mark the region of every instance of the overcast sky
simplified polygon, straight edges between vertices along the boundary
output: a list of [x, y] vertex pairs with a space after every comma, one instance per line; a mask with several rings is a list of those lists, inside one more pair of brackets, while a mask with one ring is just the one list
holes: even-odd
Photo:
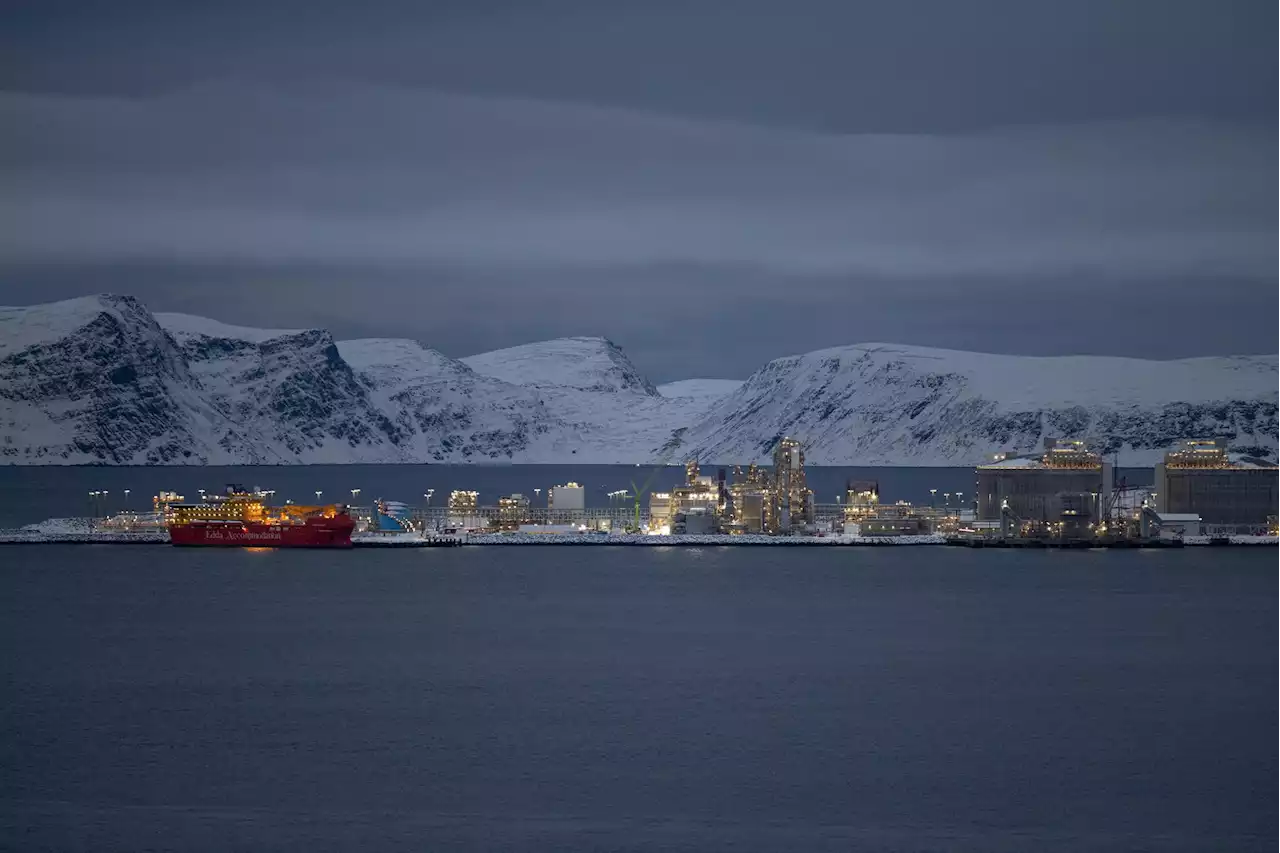
[[1163, 358], [1277, 351], [1276, 4], [1268, 2], [999, 2], [608, 2], [82, 2], [44, 1], [6, 10], [0, 57], [0, 303], [19, 304], [104, 291], [136, 294], [151, 306], [255, 326], [328, 326], [336, 336], [408, 336], [455, 356], [561, 335], [606, 334], [657, 382], [697, 376], [743, 377], [769, 358], [840, 344], [881, 341], [1025, 354], [1103, 353]]

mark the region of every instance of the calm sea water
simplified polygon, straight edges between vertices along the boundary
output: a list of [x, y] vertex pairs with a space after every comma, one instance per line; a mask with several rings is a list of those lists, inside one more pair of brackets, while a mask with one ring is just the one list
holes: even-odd
[[1273, 851], [1277, 841], [1277, 575], [1274, 551], [1188, 549], [1178, 552], [977, 553], [963, 549], [505, 548], [377, 552], [219, 551], [127, 546], [27, 546], [0, 549], [0, 848], [17, 850], [329, 850], [1030, 851]]
[[[545, 488], [572, 480], [585, 485], [588, 506], [608, 507], [607, 492], [650, 484], [653, 489], [668, 488], [683, 481], [684, 469], [680, 466], [662, 468], [606, 465], [504, 466], [418, 465], [346, 465], [340, 466], [210, 467], [32, 467], [0, 466], [0, 528], [19, 526], [51, 518], [92, 514], [88, 491], [105, 490], [109, 493], [102, 507], [114, 513], [127, 506], [138, 509], [150, 506], [151, 496], [164, 489], [175, 490], [195, 500], [200, 488], [221, 492], [228, 483], [274, 489], [279, 502], [289, 499], [300, 503], [314, 501], [317, 489], [327, 501], [352, 501], [350, 490], [361, 489], [358, 500], [368, 501], [376, 497], [420, 504], [427, 489], [434, 489], [437, 506], [454, 488], [479, 490], [481, 503], [496, 504], [498, 496], [518, 492], [533, 496], [535, 488]], [[849, 479], [878, 481], [884, 501], [906, 500], [927, 506], [932, 498], [942, 505], [944, 492], [974, 492], [975, 480], [973, 468], [885, 468], [809, 467], [808, 480], [819, 502], [834, 503]], [[1130, 483], [1150, 484], [1153, 475], [1150, 469], [1125, 470]], [[711, 466], [703, 471], [714, 476], [717, 469]]]

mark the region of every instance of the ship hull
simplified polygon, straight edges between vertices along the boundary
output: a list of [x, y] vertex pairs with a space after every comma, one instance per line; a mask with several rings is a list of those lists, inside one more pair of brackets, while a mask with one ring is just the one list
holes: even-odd
[[171, 543], [176, 546], [231, 547], [352, 548], [351, 534], [355, 524], [350, 518], [339, 517], [300, 524], [221, 523], [217, 522], [195, 523], [170, 526], [169, 531]]

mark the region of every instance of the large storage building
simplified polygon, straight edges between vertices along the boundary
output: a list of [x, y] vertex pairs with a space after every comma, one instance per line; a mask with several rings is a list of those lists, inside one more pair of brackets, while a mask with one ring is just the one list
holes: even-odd
[[585, 488], [576, 482], [570, 482], [566, 484], [554, 486], [549, 490], [548, 505], [550, 509], [564, 511], [581, 511], [585, 509]]
[[976, 470], [978, 495], [977, 518], [983, 520], [1000, 520], [1004, 506], [1024, 523], [1046, 525], [1069, 524], [1075, 530], [1101, 519], [1113, 489], [1112, 465], [1090, 450], [1082, 440], [1045, 439], [1045, 453], [1035, 456], [1012, 456], [998, 455], [992, 463], [980, 466]]
[[1270, 517], [1277, 515], [1277, 488], [1280, 470], [1274, 463], [1259, 458], [1230, 453], [1213, 440], [1190, 440], [1165, 456], [1164, 461], [1156, 465], [1154, 486], [1156, 509], [1161, 514], [1198, 514], [1203, 525], [1248, 528], [1266, 526]]

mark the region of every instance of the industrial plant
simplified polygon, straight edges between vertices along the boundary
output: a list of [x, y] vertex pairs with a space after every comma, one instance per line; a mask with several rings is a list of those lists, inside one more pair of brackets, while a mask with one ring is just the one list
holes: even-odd
[[944, 506], [882, 501], [878, 482], [851, 480], [835, 505], [818, 503], [806, 479], [804, 446], [797, 438], [783, 437], [774, 446], [771, 465], [719, 467], [708, 474], [696, 459], [685, 462], [683, 482], [669, 489], [650, 491], [646, 485], [609, 493], [610, 508], [588, 508], [583, 488], [575, 483], [548, 488], [545, 506], [537, 506], [522, 494], [500, 498], [496, 508], [478, 506], [474, 492], [454, 492], [447, 509], [423, 521], [438, 528], [479, 531], [638, 533], [657, 535], [839, 536], [861, 540], [900, 537], [939, 536], [961, 543], [1098, 544], [1192, 537], [1269, 534], [1276, 527], [1277, 467], [1259, 458], [1230, 453], [1211, 440], [1187, 441], [1156, 468], [1155, 486], [1132, 487], [1116, 481], [1114, 465], [1082, 438], [1049, 438], [1040, 453], [1001, 453], [975, 469], [976, 484], [970, 500], [947, 493]]
[[665, 533], [787, 534], [808, 529], [816, 522], [814, 497], [805, 480], [803, 447], [795, 439], [783, 438], [774, 450], [772, 471], [766, 471], [753, 464], [744, 472], [740, 466], [734, 468], [732, 482], [726, 484], [725, 469], [719, 469], [717, 477], [702, 476], [697, 461], [686, 462], [686, 482], [670, 491], [651, 494], [649, 502], [649, 530]]
[[1091, 522], [1103, 516], [1103, 506], [1113, 490], [1113, 467], [1095, 453], [1081, 440], [1060, 440], [1048, 439], [1043, 454], [1031, 456], [996, 455], [992, 462], [977, 467], [977, 517], [981, 520], [993, 520], [1011, 514], [1020, 519], [1056, 523], [1066, 516]]
[[[1213, 439], [1186, 440], [1155, 467], [1153, 485], [1131, 486], [1117, 481], [1113, 464], [1082, 438], [1047, 438], [1040, 453], [1001, 453], [975, 468], [975, 491], [969, 495], [947, 492], [939, 502], [935, 490], [928, 505], [883, 501], [878, 481], [850, 479], [834, 504], [817, 502], [808, 482], [803, 442], [782, 436], [772, 450], [772, 465], [718, 467], [708, 474], [696, 459], [685, 461], [683, 481], [668, 489], [649, 489], [663, 466], [656, 466], [645, 483], [607, 492], [608, 507], [589, 505], [586, 486], [573, 481], [498, 497], [495, 504], [483, 504], [477, 490], [453, 490], [444, 504], [420, 506], [378, 499], [369, 507], [347, 507], [360, 532], [449, 536], [518, 534], [576, 536], [728, 536], [744, 542], [773, 538], [837, 538], [843, 541], [929, 541], [973, 546], [1082, 547], [1169, 543], [1235, 537], [1274, 537], [1277, 532], [1277, 490], [1280, 468], [1256, 454], [1233, 452]], [[201, 502], [191, 503], [172, 491], [157, 494], [151, 514], [125, 513], [94, 523], [102, 529], [210, 523], [223, 517], [226, 501], [207, 497], [201, 489]], [[271, 493], [255, 490], [236, 519], [256, 523]], [[287, 504], [275, 512], [283, 517], [303, 516], [314, 509]]]

